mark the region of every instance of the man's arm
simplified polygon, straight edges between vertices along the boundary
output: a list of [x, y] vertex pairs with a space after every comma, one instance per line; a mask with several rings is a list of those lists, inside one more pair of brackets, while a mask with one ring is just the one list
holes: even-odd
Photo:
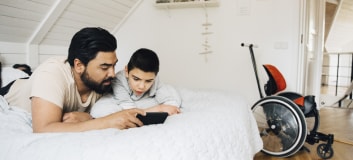
[[68, 123], [77, 122], [81, 122], [93, 119], [93, 118], [89, 113], [76, 111], [74, 112], [69, 112], [64, 114], [62, 120], [64, 122]]
[[144, 111], [136, 108], [114, 113], [104, 117], [90, 120], [82, 122], [72, 123], [62, 123], [62, 109], [54, 104], [38, 97], [32, 97], [32, 114], [33, 132], [76, 132], [92, 130], [110, 128], [124, 129], [141, 126], [143, 125], [141, 121], [135, 116], [138, 114], [146, 115]]

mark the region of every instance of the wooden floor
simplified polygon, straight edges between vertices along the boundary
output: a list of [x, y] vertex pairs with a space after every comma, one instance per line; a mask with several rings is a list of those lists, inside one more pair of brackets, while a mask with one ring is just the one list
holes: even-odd
[[[346, 108], [325, 107], [320, 109], [320, 127], [318, 131], [325, 134], [334, 134], [334, 139], [333, 148], [334, 154], [331, 160], [346, 160], [353, 159], [353, 109], [351, 108], [348, 109]], [[305, 143], [304, 146], [308, 148], [310, 152], [303, 150], [298, 151], [297, 153], [290, 157], [284, 158], [270, 156], [260, 152], [255, 155], [254, 160], [318, 160], [320, 159], [316, 152], [317, 152], [316, 148], [319, 143], [312, 145]], [[320, 141], [320, 144], [325, 142]]]

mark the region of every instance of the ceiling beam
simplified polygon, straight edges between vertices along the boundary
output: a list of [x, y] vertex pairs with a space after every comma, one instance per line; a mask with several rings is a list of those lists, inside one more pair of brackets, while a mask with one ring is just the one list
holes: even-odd
[[33, 33], [29, 39], [27, 43], [27, 45], [36, 45], [40, 44], [43, 39], [48, 32], [58, 19], [65, 10], [67, 6], [71, 3], [72, 0], [57, 0], [52, 7], [48, 13], [40, 24]]
[[38, 66], [40, 62], [39, 59], [39, 46], [40, 44], [43, 40], [46, 35], [55, 23], [60, 17], [67, 7], [71, 2], [71, 0], [57, 0], [52, 7], [48, 13], [37, 28], [35, 30], [27, 42], [26, 46], [27, 50], [26, 55], [26, 63], [33, 67], [34, 68]]
[[112, 32], [113, 34], [117, 34], [116, 33], [125, 22], [128, 18], [131, 14], [132, 15], [137, 8], [142, 2], [144, 0], [138, 0], [131, 8], [127, 14], [123, 18], [120, 22], [121, 23], [118, 23], [115, 27]]

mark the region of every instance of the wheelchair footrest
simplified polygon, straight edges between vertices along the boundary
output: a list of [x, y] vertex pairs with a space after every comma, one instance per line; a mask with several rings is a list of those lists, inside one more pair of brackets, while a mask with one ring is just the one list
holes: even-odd
[[323, 141], [327, 142], [327, 144], [332, 145], [334, 140], [334, 135], [332, 134], [328, 134], [328, 135], [318, 132], [311, 132], [308, 136], [307, 134], [306, 142], [312, 145], [312, 144], [317, 143], [319, 143], [320, 140]]

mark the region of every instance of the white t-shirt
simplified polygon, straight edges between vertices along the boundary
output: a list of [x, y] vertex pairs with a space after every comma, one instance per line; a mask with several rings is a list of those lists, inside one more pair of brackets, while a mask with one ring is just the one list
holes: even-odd
[[63, 113], [75, 111], [82, 111], [89, 112], [91, 107], [97, 100], [101, 95], [93, 91], [91, 93], [89, 97], [84, 104], [83, 102], [82, 104], [81, 97], [79, 94], [71, 71], [71, 67], [67, 61], [65, 63], [66, 57], [54, 57], [49, 59], [40, 65], [33, 73], [29, 79], [20, 79], [15, 82], [12, 86], [9, 91], [5, 96], [5, 98], [9, 103], [9, 105], [19, 107], [31, 112], [31, 103], [30, 98], [34, 96], [35, 97], [39, 97], [53, 103], [59, 107], [63, 109]]

